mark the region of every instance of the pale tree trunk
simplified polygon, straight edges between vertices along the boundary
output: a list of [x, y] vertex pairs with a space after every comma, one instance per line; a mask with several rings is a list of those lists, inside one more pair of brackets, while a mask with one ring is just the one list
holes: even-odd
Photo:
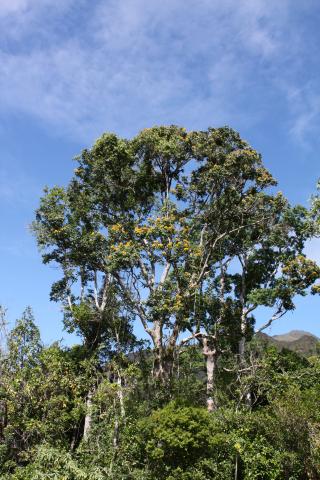
[[[110, 477], [112, 476], [114, 461], [116, 457], [118, 449], [119, 443], [119, 436], [120, 424], [119, 417], [116, 412], [117, 412], [117, 407], [115, 399], [114, 402], [114, 406], [115, 416], [113, 434], [112, 441], [113, 451], [113, 455], [110, 464], [109, 469], [109, 473]], [[121, 374], [119, 370], [117, 370], [117, 387], [118, 385], [117, 396], [119, 401], [120, 411], [120, 415], [122, 422], [125, 418], [124, 394], [122, 384], [122, 379]]]
[[90, 433], [92, 422], [92, 407], [93, 401], [92, 403], [93, 395], [93, 390], [89, 390], [86, 401], [86, 412], [84, 424], [83, 437], [83, 438], [86, 442]]
[[[246, 284], [247, 262], [248, 260], [246, 256], [238, 257], [242, 266], [241, 291], [240, 294], [240, 301], [242, 306], [241, 321], [241, 326], [240, 324], [241, 332], [241, 337], [238, 346], [238, 366], [240, 370], [244, 368], [246, 363], [245, 354], [246, 339], [248, 326], [248, 314], [250, 313], [250, 309], [246, 305], [246, 297], [247, 293], [246, 288]], [[245, 404], [251, 409], [252, 403], [252, 397], [250, 388], [244, 395]], [[239, 371], [240, 378], [241, 380], [241, 374]]]
[[241, 264], [242, 268], [241, 281], [240, 300], [242, 312], [241, 313], [241, 322], [240, 326], [241, 332], [241, 338], [239, 342], [238, 350], [238, 354], [239, 364], [243, 364], [244, 360], [245, 348], [247, 329], [247, 317], [248, 311], [246, 307], [246, 284], [247, 262], [247, 257], [244, 255], [243, 257], [239, 256], [239, 260]]
[[[238, 345], [238, 366], [240, 371], [239, 374], [241, 380], [242, 376], [241, 369], [244, 369], [246, 365], [245, 350], [246, 345], [247, 323], [247, 310], [243, 308], [243, 312], [241, 318], [241, 338]], [[252, 394], [249, 388], [244, 394], [243, 399], [244, 397], [244, 402], [247, 407], [250, 408], [252, 407]]]
[[239, 364], [242, 364], [244, 361], [246, 339], [247, 321], [245, 313], [242, 313], [241, 318], [241, 337], [238, 346], [238, 352]]
[[154, 354], [153, 369], [152, 374], [155, 379], [160, 380], [164, 377], [163, 359], [163, 355], [162, 334], [162, 330], [160, 322], [154, 322], [154, 326], [151, 332], [152, 342], [153, 340], [154, 347], [153, 356]]
[[202, 341], [203, 349], [203, 353], [206, 359], [206, 386], [207, 406], [207, 410], [210, 412], [217, 410], [216, 389], [216, 375], [217, 357], [217, 353], [216, 349], [210, 346], [207, 338], [203, 338]]
[[209, 412], [211, 412], [217, 409], [216, 401], [215, 396], [215, 368], [216, 370], [215, 356], [211, 354], [210, 354], [206, 356], [207, 383], [207, 389], [206, 387], [207, 396], [207, 408]]
[[117, 382], [118, 388], [117, 392], [119, 401], [120, 409], [120, 414], [123, 419], [125, 416], [124, 397], [122, 384], [122, 380], [119, 370], [117, 373]]

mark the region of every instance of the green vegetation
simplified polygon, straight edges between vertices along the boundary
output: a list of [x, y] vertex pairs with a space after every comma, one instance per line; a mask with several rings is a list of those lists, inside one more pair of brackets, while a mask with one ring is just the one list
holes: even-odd
[[[304, 340], [290, 350], [281, 347], [289, 345], [262, 336], [263, 330], [294, 308], [297, 295], [319, 294], [320, 267], [304, 255], [304, 243], [319, 233], [319, 198], [314, 196], [310, 210], [300, 206], [291, 206], [281, 193], [274, 193], [275, 181], [263, 165], [260, 155], [234, 131], [227, 127], [189, 132], [182, 128], [172, 126], [146, 129], [130, 141], [106, 133], [88, 150], [83, 151], [69, 185], [45, 190], [32, 227], [42, 254], [43, 262], [58, 265], [63, 277], [51, 286], [51, 299], [63, 305], [65, 330], [79, 334], [80, 344], [66, 349], [58, 343], [43, 346], [30, 307], [9, 334], [1, 355], [0, 412], [0, 470], [2, 479], [39, 479], [224, 480], [315, 480], [320, 478], [320, 359], [315, 341]], [[270, 317], [257, 331], [255, 326], [261, 305]], [[137, 339], [133, 329], [134, 322], [140, 322], [148, 340]]]

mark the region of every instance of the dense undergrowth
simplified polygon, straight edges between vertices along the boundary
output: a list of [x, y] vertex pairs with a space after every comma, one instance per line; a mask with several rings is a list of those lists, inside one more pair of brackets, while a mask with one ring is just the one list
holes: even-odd
[[[320, 358], [316, 356], [305, 358], [287, 350], [280, 352], [273, 348], [251, 343], [246, 351], [246, 370], [240, 372], [235, 358], [231, 356], [221, 366], [218, 380], [218, 410], [209, 413], [206, 408], [204, 365], [200, 350], [194, 346], [185, 347], [180, 353], [172, 381], [164, 386], [155, 381], [150, 374], [151, 355], [145, 348], [130, 357], [113, 355], [106, 361], [95, 356], [88, 359], [83, 347], [61, 348], [57, 343], [47, 347], [42, 346], [38, 331], [33, 322], [31, 312], [27, 311], [9, 336], [7, 353], [1, 359], [1, 443], [0, 447], [1, 475], [2, 480], [20, 480], [54, 479], [58, 480], [141, 479], [229, 479], [293, 480], [316, 479], [320, 477]], [[83, 439], [84, 420], [86, 408], [90, 408], [91, 423], [89, 434]], [[86, 392], [91, 388], [94, 393], [89, 407], [86, 401]], [[250, 392], [250, 402], [244, 399], [244, 392]]]

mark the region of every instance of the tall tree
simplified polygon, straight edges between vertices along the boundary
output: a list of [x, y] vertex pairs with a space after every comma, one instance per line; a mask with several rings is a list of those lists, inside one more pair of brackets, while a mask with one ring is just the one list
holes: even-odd
[[[146, 129], [131, 140], [121, 139], [111, 134], [104, 134], [90, 150], [85, 150], [78, 159], [79, 165], [67, 189], [57, 187], [46, 191], [39, 208], [34, 226], [39, 246], [44, 250], [43, 259], [46, 263], [53, 261], [60, 265], [64, 274], [63, 279], [52, 287], [52, 298], [65, 301], [68, 324], [85, 331], [89, 325], [101, 326], [104, 317], [111, 314], [114, 297], [122, 299], [122, 308], [134, 317], [139, 318], [154, 347], [154, 377], [167, 381], [172, 371], [176, 346], [179, 336], [189, 325], [192, 308], [199, 292], [222, 262], [232, 254], [230, 250], [241, 233], [250, 226], [263, 223], [264, 217], [252, 217], [257, 200], [265, 188], [275, 184], [272, 177], [263, 166], [260, 155], [234, 131], [227, 127], [187, 133], [183, 128], [172, 126]], [[100, 313], [98, 321], [87, 312], [81, 321], [77, 318], [75, 304], [82, 309], [88, 301]]]

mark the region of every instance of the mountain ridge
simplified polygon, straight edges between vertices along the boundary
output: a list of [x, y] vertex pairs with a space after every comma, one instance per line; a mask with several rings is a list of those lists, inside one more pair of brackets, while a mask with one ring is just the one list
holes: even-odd
[[319, 345], [320, 339], [315, 335], [309, 332], [302, 330], [293, 330], [288, 333], [270, 336], [262, 332], [258, 334], [258, 338], [262, 341], [270, 345], [274, 346], [281, 351], [284, 348], [294, 351], [302, 355], [311, 355], [317, 353], [319, 350]]

